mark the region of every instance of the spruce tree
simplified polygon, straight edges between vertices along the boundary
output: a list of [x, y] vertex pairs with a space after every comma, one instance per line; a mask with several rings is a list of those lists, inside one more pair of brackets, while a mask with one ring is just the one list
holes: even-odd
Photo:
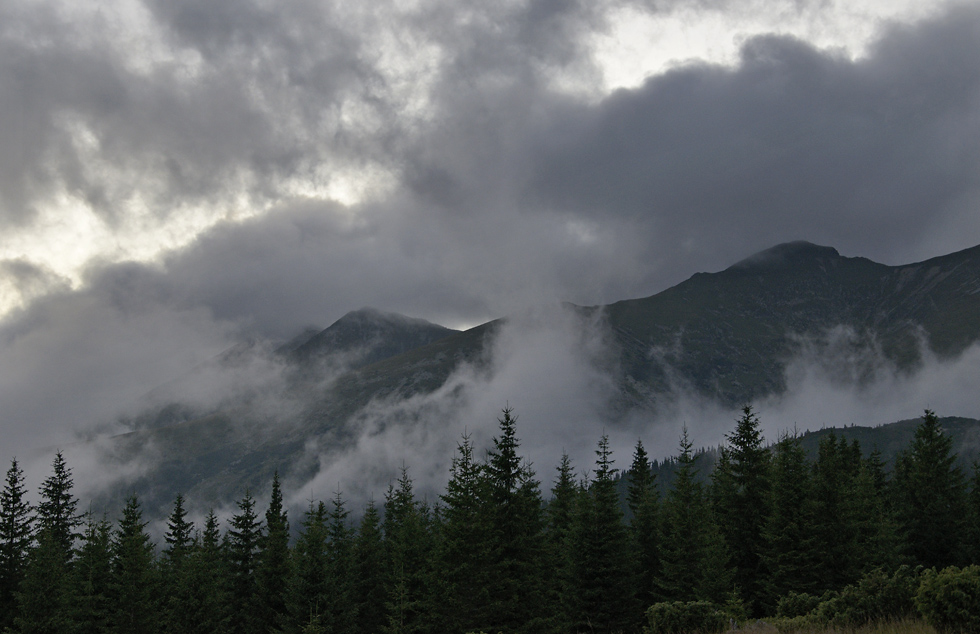
[[190, 613], [187, 609], [187, 604], [193, 600], [190, 594], [192, 590], [189, 580], [190, 572], [190, 560], [195, 547], [193, 534], [195, 525], [187, 519], [183, 496], [178, 494], [168, 521], [168, 527], [164, 536], [166, 545], [164, 549], [161, 564], [162, 597], [161, 602], [164, 630], [186, 632], [191, 625], [189, 621]]
[[853, 464], [853, 454], [845, 438], [839, 437], [832, 430], [820, 441], [817, 459], [813, 466], [809, 517], [810, 533], [808, 546], [814, 557], [811, 575], [819, 591], [838, 590], [856, 581], [860, 576], [862, 566], [859, 539], [860, 529], [853, 502], [856, 469]]
[[430, 519], [426, 508], [414, 498], [413, 483], [404, 467], [396, 487], [390, 486], [386, 495], [384, 529], [389, 586], [386, 593], [390, 602], [385, 606], [388, 616], [388, 621], [384, 631], [390, 634], [403, 634], [436, 631], [432, 618], [434, 577], [432, 567], [433, 543], [429, 529]]
[[771, 475], [771, 511], [763, 532], [765, 540], [763, 560], [767, 574], [765, 581], [765, 600], [763, 604], [768, 614], [774, 614], [777, 600], [790, 592], [803, 593], [814, 593], [818, 590], [810, 573], [813, 567], [812, 552], [807, 546], [811, 542], [809, 532], [808, 500], [810, 495], [810, 466], [798, 434], [784, 434], [775, 446]]
[[30, 552], [24, 578], [16, 595], [18, 603], [16, 616], [14, 618], [14, 629], [25, 634], [62, 634], [71, 628], [69, 570], [61, 543], [52, 530], [41, 530], [37, 536], [37, 543]]
[[488, 579], [490, 572], [490, 534], [492, 529], [487, 512], [489, 505], [483, 468], [474, 458], [474, 449], [469, 437], [465, 434], [452, 461], [450, 480], [442, 497], [442, 527], [438, 553], [438, 581], [444, 595], [441, 599], [446, 630], [452, 632], [467, 632], [488, 629], [491, 617], [490, 586]]
[[598, 443], [596, 466], [587, 494], [581, 496], [570, 541], [572, 617], [575, 629], [599, 632], [619, 632], [629, 628], [634, 616], [629, 538], [624, 522], [614, 479], [615, 472], [607, 435], [603, 435]]
[[665, 601], [687, 601], [704, 600], [720, 603], [724, 602], [731, 588], [731, 576], [725, 544], [702, 486], [697, 480], [696, 459], [685, 426], [680, 441], [680, 454], [677, 459], [679, 466], [671, 490], [667, 493], [663, 508], [663, 533], [660, 587], [660, 592]]
[[857, 537], [862, 576], [874, 569], [895, 570], [902, 562], [900, 534], [888, 500], [888, 489], [879, 452], [875, 449], [866, 460], [862, 460], [857, 476], [853, 479], [853, 495], [851, 499], [852, 512], [857, 524]]
[[341, 493], [337, 490], [328, 515], [326, 552], [327, 574], [330, 591], [326, 596], [323, 625], [329, 632], [349, 632], [353, 630], [355, 616], [353, 592], [353, 536], [348, 521], [350, 513], [346, 509]]
[[550, 558], [555, 573], [552, 577], [550, 591], [552, 595], [551, 604], [556, 606], [556, 631], [569, 631], [573, 620], [575, 587], [573, 581], [569, 555], [570, 545], [570, 537], [573, 533], [577, 511], [579, 507], [579, 498], [583, 493], [583, 489], [575, 479], [570, 459], [567, 453], [563, 453], [557, 472], [557, 478], [553, 483], [551, 500], [546, 509], [548, 542], [550, 547]]
[[36, 545], [30, 552], [26, 569], [19, 589], [15, 594], [17, 598], [17, 615], [14, 619], [15, 627], [23, 632], [47, 633], [64, 632], [70, 625], [70, 586], [68, 576], [71, 570], [74, 542], [79, 536], [78, 529], [83, 520], [77, 512], [77, 499], [70, 493], [73, 485], [71, 472], [59, 450], [52, 464], [52, 473], [42, 484], [36, 522]]
[[112, 620], [114, 632], [122, 634], [150, 634], [157, 631], [160, 620], [155, 604], [155, 587], [154, 548], [146, 531], [139, 502], [135, 495], [128, 499], [113, 540], [112, 586], [113, 610]]
[[578, 496], [581, 492], [581, 488], [575, 479], [570, 459], [567, 453], [563, 452], [560, 463], [557, 469], [557, 478], [553, 483], [552, 492], [552, 498], [546, 508], [548, 538], [557, 550], [564, 551], [566, 541], [571, 530]]
[[656, 581], [660, 575], [660, 558], [661, 534], [659, 504], [659, 494], [649, 460], [642, 442], [638, 439], [634, 452], [633, 459], [629, 471], [628, 505], [632, 515], [630, 525], [631, 550], [635, 553], [635, 591], [641, 612], [660, 599]]
[[538, 631], [544, 628], [550, 613], [543, 581], [545, 557], [544, 522], [539, 485], [530, 467], [519, 454], [519, 442], [516, 432], [516, 418], [509, 407], [503, 410], [503, 417], [499, 419], [500, 435], [493, 438], [493, 447], [489, 452], [485, 468], [486, 498], [490, 528], [490, 575], [488, 580], [492, 621], [490, 627], [505, 634], [518, 631]]
[[25, 499], [26, 494], [23, 472], [14, 458], [7, 472], [4, 488], [0, 496], [0, 631], [13, 625], [13, 620], [16, 614], [17, 599], [15, 593], [24, 578], [33, 534], [33, 515], [31, 507]]
[[975, 461], [973, 465], [973, 474], [970, 491], [968, 499], [968, 530], [966, 535], [967, 545], [966, 551], [970, 565], [980, 565], [980, 461]]
[[266, 530], [259, 543], [258, 561], [255, 574], [256, 578], [258, 630], [264, 632], [272, 631], [284, 617], [286, 610], [286, 588], [290, 572], [289, 551], [289, 525], [286, 511], [283, 507], [283, 499], [278, 471], [273, 476], [270, 504], [265, 514]]
[[195, 546], [189, 557], [187, 579], [188, 589], [186, 601], [183, 606], [184, 620], [183, 632], [187, 634], [223, 634], [230, 631], [230, 621], [231, 599], [228, 562], [222, 545], [222, 538], [216, 515], [212, 508], [205, 519], [204, 530], [195, 541]]
[[40, 500], [37, 510], [37, 531], [47, 532], [52, 542], [56, 547], [67, 567], [71, 561], [74, 542], [80, 535], [77, 530], [83, 524], [83, 518], [77, 511], [78, 502], [71, 492], [73, 485], [70, 468], [66, 464], [62, 453], [58, 450], [52, 465], [52, 473], [42, 484], [40, 491]]
[[966, 494], [963, 472], [955, 463], [956, 456], [952, 452], [952, 440], [943, 430], [935, 413], [926, 409], [922, 422], [917, 426], [911, 445], [899, 458], [896, 471], [896, 483], [900, 502], [898, 509], [907, 554], [918, 564], [939, 569], [963, 563], [963, 536], [965, 528]]
[[751, 614], [758, 614], [763, 598], [763, 582], [765, 575], [762, 556], [765, 545], [763, 531], [769, 512], [770, 476], [770, 454], [764, 446], [759, 420], [752, 410], [751, 405], [746, 405], [733, 433], [726, 436], [728, 444], [722, 451], [722, 457], [713, 475], [715, 485], [713, 495], [718, 523], [724, 537], [734, 571], [734, 580]]
[[185, 565], [187, 558], [193, 547], [193, 535], [194, 527], [193, 522], [187, 520], [187, 514], [184, 508], [184, 499], [182, 494], [178, 494], [175, 499], [173, 509], [168, 519], [168, 527], [164, 536], [166, 545], [163, 551], [163, 558], [165, 565], [177, 572]]
[[231, 526], [228, 532], [228, 560], [231, 585], [231, 629], [238, 634], [259, 634], [258, 607], [256, 603], [256, 586], [255, 571], [257, 563], [258, 545], [262, 535], [261, 524], [255, 511], [255, 500], [246, 488], [245, 496], [238, 502], [239, 512], [232, 517]]
[[374, 634], [381, 632], [386, 621], [386, 615], [384, 608], [388, 600], [385, 590], [386, 585], [384, 547], [380, 523], [380, 517], [375, 505], [372, 501], [367, 508], [361, 521], [356, 539], [354, 551], [354, 573], [355, 631], [359, 634]]
[[96, 521], [89, 517], [70, 577], [70, 585], [68, 614], [73, 625], [71, 634], [100, 634], [109, 630], [111, 624], [114, 604], [113, 597], [113, 557], [112, 526], [106, 517]]
[[325, 628], [325, 617], [327, 610], [327, 595], [330, 590], [327, 556], [327, 512], [326, 507], [322, 501], [315, 506], [311, 503], [305, 515], [301, 532], [292, 553], [293, 567], [286, 598], [287, 613], [283, 630], [288, 634], [300, 634], [311, 628]]

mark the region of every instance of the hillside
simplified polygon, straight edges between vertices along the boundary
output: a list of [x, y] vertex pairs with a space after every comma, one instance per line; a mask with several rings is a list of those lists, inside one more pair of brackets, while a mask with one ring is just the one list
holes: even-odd
[[[619, 395], [606, 404], [601, 423], [614, 425], [627, 414], [656, 420], [662, 403], [669, 401], [679, 388], [730, 407], [785, 390], [785, 367], [807, 341], [819, 341], [833, 328], [846, 328], [853, 351], [873, 350], [896, 367], [911, 372], [919, 362], [924, 345], [941, 358], [952, 358], [980, 338], [980, 247], [905, 266], [885, 266], [860, 257], [843, 257], [833, 248], [797, 242], [768, 249], [717, 273], [701, 273], [654, 296], [591, 307], [566, 307], [602, 331], [611, 361], [601, 367]], [[309, 449], [341, 451], [357, 442], [360, 416], [371, 403], [410, 403], [385, 425], [413, 425], [413, 398], [434, 393], [463, 364], [486, 374], [493, 374], [492, 343], [508, 320], [496, 320], [461, 333], [420, 320], [373, 310], [353, 311], [325, 330], [305, 333], [265, 359], [286, 382], [260, 386], [205, 410], [184, 407], [178, 400], [164, 403], [165, 415], [111, 443], [111, 462], [136, 462], [150, 447], [159, 461], [135, 481], [126, 481], [126, 491], [140, 491], [149, 508], [167, 505], [178, 491], [198, 500], [226, 500], [247, 486], [262, 487], [277, 469], [293, 482], [304, 482], [320, 468]], [[261, 346], [226, 355], [219, 363], [240, 363]]]
[[858, 344], [879, 346], [883, 354], [900, 368], [911, 369], [920, 358], [920, 339], [939, 357], [955, 356], [980, 337], [980, 247], [904, 266], [887, 266], [862, 258], [843, 257], [834, 249], [797, 241], [768, 249], [715, 274], [700, 273], [674, 287], [650, 297], [614, 303], [604, 309], [621, 349], [625, 378], [637, 401], [653, 400], [670, 389], [672, 379], [732, 406], [783, 390], [785, 365], [799, 349], [802, 338], [822, 336], [828, 329], [843, 325], [854, 330]]

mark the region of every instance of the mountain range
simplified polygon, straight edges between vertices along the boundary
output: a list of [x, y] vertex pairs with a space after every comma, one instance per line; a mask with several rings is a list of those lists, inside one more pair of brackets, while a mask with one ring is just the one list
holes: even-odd
[[[883, 265], [861, 257], [843, 257], [833, 248], [795, 241], [770, 248], [716, 273], [698, 273], [678, 285], [651, 296], [600, 306], [562, 306], [565, 313], [601, 334], [607, 354], [595, 363], [614, 387], [604, 418], [612, 425], [628, 416], [656, 417], [679, 391], [731, 407], [785, 391], [787, 365], [807, 348], [844, 347], [858, 359], [864, 354], [901, 372], [913, 372], [926, 354], [953, 359], [980, 338], [980, 246], [902, 267]], [[148, 508], [165, 507], [178, 492], [213, 504], [239, 494], [244, 487], [264, 488], [276, 469], [296, 482], [311, 477], [319, 466], [310, 457], [310, 444], [340, 448], [357, 440], [359, 414], [374, 403], [404, 401], [437, 392], [461, 366], [492, 375], [494, 339], [512, 318], [494, 320], [463, 332], [372, 308], [350, 312], [326, 329], [308, 329], [287, 343], [248, 341], [148, 395], [146, 408], [129, 422], [133, 430], [108, 442], [111, 460], [122, 464], [155, 456], [153, 467], [125, 485], [125, 491], [137, 491]], [[188, 387], [206, 385], [211, 376], [239, 376], [218, 398], [181, 400]], [[874, 367], [858, 365], [846, 380], [864, 381]]]

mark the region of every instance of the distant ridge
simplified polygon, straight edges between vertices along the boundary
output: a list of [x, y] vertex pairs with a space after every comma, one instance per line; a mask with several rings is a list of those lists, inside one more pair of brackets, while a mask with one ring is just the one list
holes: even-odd
[[618, 302], [606, 307], [606, 314], [622, 350], [622, 363], [634, 403], [655, 401], [676, 383], [732, 406], [784, 390], [785, 365], [799, 350], [801, 338], [821, 339], [833, 328], [844, 326], [854, 333], [856, 346], [878, 346], [887, 359], [901, 369], [912, 369], [919, 360], [922, 339], [940, 357], [952, 357], [980, 339], [980, 246], [910, 265], [888, 266], [864, 258], [841, 256], [836, 249], [794, 241], [759, 252], [716, 274], [700, 273], [671, 288], [650, 297]]
[[350, 367], [354, 369], [387, 359], [437, 341], [457, 331], [424, 320], [371, 308], [363, 308], [346, 314], [327, 328], [311, 336], [304, 342], [288, 352], [288, 356], [297, 363], [306, 364], [334, 354], [348, 355]]
[[[611, 359], [602, 367], [617, 395], [600, 414], [610, 425], [627, 416], [655, 417], [682, 392], [732, 407], [784, 392], [786, 366], [808, 341], [819, 351], [832, 332], [844, 337], [848, 353], [859, 359], [867, 350], [901, 371], [911, 371], [920, 363], [923, 345], [940, 358], [952, 358], [980, 340], [980, 247], [902, 266], [886, 266], [864, 258], [841, 256], [835, 248], [794, 241], [762, 251], [716, 273], [700, 273], [658, 294], [596, 307], [564, 307], [599, 325]], [[208, 412], [193, 420], [182, 419], [178, 404], [162, 419], [173, 423], [131, 434], [118, 441], [117, 460], [137, 459], [145, 446], [168, 458], [156, 469], [117, 493], [139, 492], [147, 508], [164, 508], [177, 492], [204, 500], [228, 500], [244, 485], [268, 483], [274, 471], [303, 482], [319, 469], [306, 450], [311, 445], [340, 452], [359, 437], [359, 417], [370, 404], [403, 402], [438, 391], [463, 363], [480, 372], [492, 373], [491, 345], [504, 320], [497, 320], [460, 332], [420, 320], [371, 309], [350, 312], [330, 326], [278, 353], [290, 370], [286, 395], [301, 405], [286, 426], [274, 426], [246, 405]], [[412, 425], [412, 410], [408, 407], [395, 424]], [[322, 377], [329, 365], [329, 381]]]
[[731, 271], [758, 271], [775, 270], [797, 266], [806, 266], [821, 262], [832, 262], [842, 257], [835, 248], [816, 245], [806, 241], [794, 241], [775, 246], [752, 255], [736, 263], [726, 270]]

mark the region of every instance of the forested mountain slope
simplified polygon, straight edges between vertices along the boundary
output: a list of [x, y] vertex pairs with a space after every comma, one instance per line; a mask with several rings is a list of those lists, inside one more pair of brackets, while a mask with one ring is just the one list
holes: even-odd
[[[905, 266], [888, 266], [858, 257], [842, 257], [835, 249], [797, 241], [764, 251], [717, 273], [701, 273], [656, 295], [594, 307], [565, 307], [602, 334], [609, 357], [600, 369], [616, 389], [596, 424], [615, 424], [626, 415], [659, 419], [662, 402], [669, 402], [679, 389], [730, 407], [784, 391], [786, 366], [807, 344], [820, 345], [829, 332], [845, 332], [849, 353], [859, 356], [867, 351], [901, 371], [914, 371], [925, 348], [940, 358], [952, 358], [980, 338], [980, 247]], [[509, 320], [492, 321], [462, 333], [399, 315], [364, 309], [350, 314], [320, 333], [308, 333], [274, 353], [273, 362], [285, 382], [220, 402], [220, 406], [117, 438], [111, 449], [111, 460], [124, 463], [142, 460], [150, 447], [156, 462], [135, 481], [126, 480], [124, 490], [140, 492], [148, 508], [161, 508], [179, 491], [202, 500], [227, 500], [244, 487], [267, 482], [276, 469], [295, 481], [304, 481], [320, 469], [315, 452], [341, 452], [363, 433], [358, 417], [372, 404], [408, 403], [384, 425], [413, 425], [414, 399], [436, 393], [462, 365], [490, 376], [494, 371], [493, 342]], [[865, 422], [840, 420], [841, 426]]]

